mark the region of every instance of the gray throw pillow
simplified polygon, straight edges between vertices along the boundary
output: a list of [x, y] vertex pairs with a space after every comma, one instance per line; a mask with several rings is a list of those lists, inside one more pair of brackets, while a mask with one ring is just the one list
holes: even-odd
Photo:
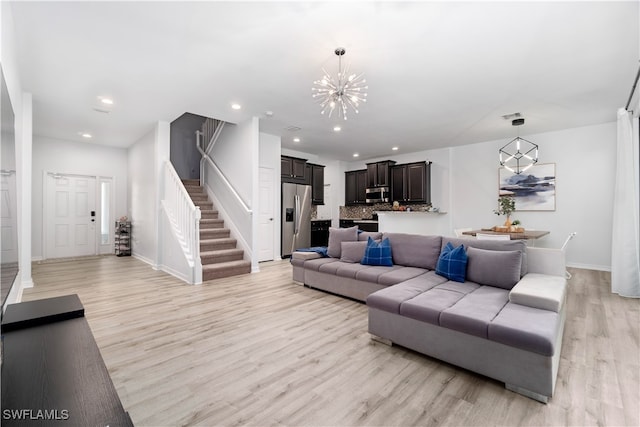
[[365, 252], [367, 245], [367, 241], [363, 241], [349, 242], [343, 241], [341, 244], [341, 252], [340, 261], [351, 263], [360, 263]]
[[360, 232], [362, 233], [358, 233], [358, 240], [361, 241], [367, 242], [369, 237], [373, 238], [372, 239], [377, 241], [382, 239], [382, 232]]
[[358, 226], [347, 228], [336, 228], [330, 227], [329, 230], [328, 251], [327, 252], [330, 257], [335, 258], [340, 258], [341, 254], [341, 243], [344, 241], [357, 241], [357, 234]]
[[504, 251], [488, 250], [471, 247], [467, 247], [467, 254], [468, 258], [466, 279], [481, 285], [487, 285], [501, 288], [509, 290], [520, 280], [520, 276], [522, 255], [520, 251]]

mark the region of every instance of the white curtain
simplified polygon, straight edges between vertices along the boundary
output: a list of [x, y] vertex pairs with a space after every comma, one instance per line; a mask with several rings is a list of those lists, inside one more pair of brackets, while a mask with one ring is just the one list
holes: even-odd
[[613, 208], [612, 254], [611, 275], [612, 292], [627, 297], [640, 297], [640, 262], [638, 188], [638, 149], [634, 147], [634, 139], [632, 121], [632, 115], [621, 107], [618, 111], [617, 128], [617, 158]]

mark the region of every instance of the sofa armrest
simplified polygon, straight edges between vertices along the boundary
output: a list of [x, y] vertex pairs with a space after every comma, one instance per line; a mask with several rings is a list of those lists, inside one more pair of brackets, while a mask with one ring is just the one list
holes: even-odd
[[564, 277], [566, 272], [566, 266], [565, 253], [563, 250], [551, 248], [545, 248], [527, 247], [527, 271], [530, 273], [536, 273]]
[[316, 252], [310, 252], [296, 251], [292, 253], [292, 258], [304, 261], [323, 257], [322, 256], [322, 255]]
[[562, 310], [566, 297], [566, 279], [562, 276], [556, 276], [533, 273], [528, 273], [512, 288], [509, 294], [509, 300], [513, 303], [530, 307], [535, 308], [558, 312]]

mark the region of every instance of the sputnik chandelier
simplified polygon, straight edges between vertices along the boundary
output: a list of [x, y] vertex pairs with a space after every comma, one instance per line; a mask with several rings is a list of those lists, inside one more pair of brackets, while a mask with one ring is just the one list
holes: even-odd
[[[518, 136], [499, 150], [499, 159], [500, 165], [504, 167], [511, 172], [515, 174], [520, 174], [524, 172], [534, 165], [538, 160], [538, 145], [524, 139]], [[524, 124], [524, 118], [519, 118], [512, 121], [512, 126], [519, 126]]]
[[366, 90], [368, 87], [362, 73], [358, 75], [354, 74], [349, 74], [349, 65], [342, 71], [341, 58], [347, 52], [343, 47], [337, 47], [334, 52], [338, 57], [338, 71], [337, 78], [332, 77], [323, 67], [324, 76], [319, 80], [314, 81], [313, 94], [313, 98], [316, 99], [322, 108], [321, 114], [328, 112], [329, 118], [337, 109], [337, 116], [347, 121], [347, 111], [349, 107], [358, 113], [358, 108], [360, 104], [366, 102], [367, 95]]

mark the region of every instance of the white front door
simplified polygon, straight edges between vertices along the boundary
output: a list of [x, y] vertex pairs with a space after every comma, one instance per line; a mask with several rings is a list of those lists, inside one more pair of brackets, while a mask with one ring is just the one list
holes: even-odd
[[274, 219], [275, 215], [274, 208], [274, 169], [264, 167], [260, 167], [259, 184], [259, 225], [258, 244], [259, 248], [258, 257], [258, 261], [266, 261], [274, 259]]
[[96, 177], [51, 174], [47, 174], [47, 182], [45, 214], [46, 240], [46, 247], [45, 258], [71, 257], [93, 255], [97, 254], [96, 241]]

